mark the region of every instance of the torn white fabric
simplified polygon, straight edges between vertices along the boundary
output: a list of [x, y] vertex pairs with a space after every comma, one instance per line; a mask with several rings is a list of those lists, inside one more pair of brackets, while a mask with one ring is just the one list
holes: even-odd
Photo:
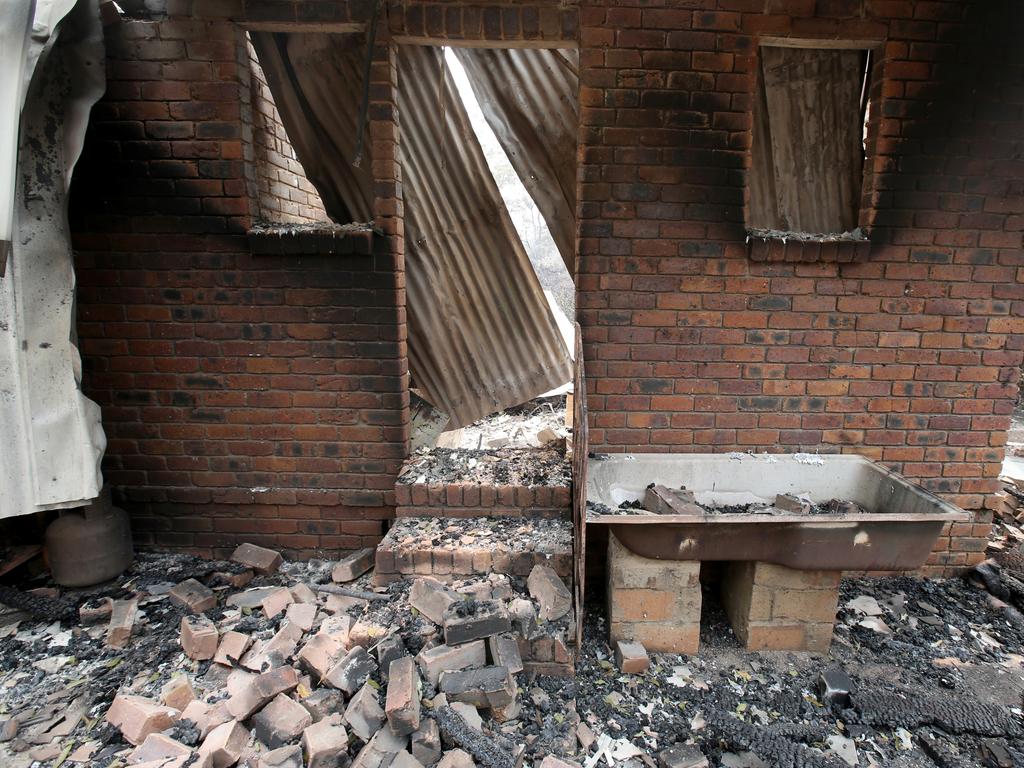
[[[43, 0], [36, 5], [27, 47], [22, 50], [20, 67], [28, 88], [18, 88], [18, 99], [4, 103], [20, 120], [12, 220], [12, 247], [4, 276], [0, 283], [0, 518], [86, 504], [97, 496], [102, 486], [100, 463], [106, 443], [98, 406], [81, 394], [81, 362], [74, 337], [74, 272], [66, 203], [72, 172], [81, 151], [90, 110], [103, 93], [105, 83], [103, 37], [97, 0]], [[3, 40], [16, 39], [20, 31], [6, 27], [26, 23], [19, 13], [0, 17]], [[8, 97], [15, 95], [8, 87], [3, 93]]]

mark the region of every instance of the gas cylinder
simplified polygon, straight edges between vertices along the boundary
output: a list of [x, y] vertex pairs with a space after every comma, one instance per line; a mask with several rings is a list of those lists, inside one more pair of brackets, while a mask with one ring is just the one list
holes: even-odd
[[133, 560], [133, 549], [128, 513], [113, 505], [108, 491], [104, 491], [98, 498], [85, 507], [60, 511], [60, 516], [46, 528], [45, 545], [52, 577], [58, 584], [68, 587], [82, 587], [95, 585], [114, 578], [126, 570]]

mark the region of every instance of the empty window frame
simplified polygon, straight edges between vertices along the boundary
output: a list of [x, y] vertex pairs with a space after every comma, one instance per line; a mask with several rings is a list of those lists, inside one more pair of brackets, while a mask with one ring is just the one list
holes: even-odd
[[752, 163], [748, 179], [749, 191], [747, 225], [751, 230], [828, 235], [850, 232], [858, 226], [865, 157], [865, 126], [871, 57], [869, 50], [761, 45], [753, 119]]

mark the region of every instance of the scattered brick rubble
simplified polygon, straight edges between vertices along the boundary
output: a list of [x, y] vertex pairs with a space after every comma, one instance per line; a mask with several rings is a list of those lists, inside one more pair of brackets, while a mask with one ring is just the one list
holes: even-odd
[[[634, 640], [607, 646], [607, 628], [599, 606], [592, 607], [573, 676], [550, 676], [554, 663], [537, 659], [538, 644], [548, 652], [576, 619], [565, 581], [541, 564], [524, 576], [490, 573], [442, 578], [424, 575], [374, 588], [365, 553], [349, 558], [339, 573], [337, 562], [290, 563], [247, 548], [236, 563], [201, 563], [182, 556], [143, 554], [118, 583], [90, 590], [43, 594], [54, 614], [0, 626], [0, 766], [22, 768], [35, 765], [248, 768], [516, 768], [520, 765], [548, 768], [699, 768], [703, 766], [896, 766], [1023, 765], [1024, 735], [1020, 706], [1024, 683], [1024, 634], [993, 601], [982, 580], [938, 582], [906, 578], [848, 579], [842, 583], [836, 639], [830, 655], [744, 653], [709, 593], [700, 655], [653, 654]], [[118, 604], [135, 604], [128, 642], [118, 649], [107, 641]], [[1006, 579], [1014, 569], [1016, 551], [1004, 553], [997, 575]]]

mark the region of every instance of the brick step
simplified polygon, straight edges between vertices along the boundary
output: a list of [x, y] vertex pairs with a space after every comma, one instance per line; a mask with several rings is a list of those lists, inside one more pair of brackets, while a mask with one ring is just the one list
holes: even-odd
[[570, 519], [571, 515], [571, 489], [567, 486], [533, 486], [489, 485], [463, 482], [423, 484], [398, 482], [395, 487], [396, 501], [396, 517], [432, 517], [455, 518], [490, 517], [533, 517]]
[[475, 575], [485, 576], [493, 572], [526, 578], [536, 564], [548, 565], [570, 584], [573, 559], [573, 531], [571, 522], [562, 519], [489, 517], [457, 518], [407, 517], [397, 519], [377, 548], [374, 581], [380, 585], [419, 575], [431, 575], [443, 581]]

